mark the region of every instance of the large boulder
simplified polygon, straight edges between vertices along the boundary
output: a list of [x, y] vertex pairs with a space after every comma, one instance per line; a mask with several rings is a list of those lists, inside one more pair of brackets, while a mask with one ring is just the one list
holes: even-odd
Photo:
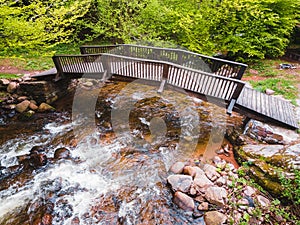
[[190, 189], [193, 182], [192, 177], [187, 175], [170, 175], [167, 179], [168, 182], [171, 186], [174, 192], [175, 191], [179, 191], [187, 193]]
[[222, 213], [221, 213], [217, 211], [209, 211], [211, 212], [206, 212], [204, 215], [205, 224], [208, 225], [220, 225], [225, 224], [226, 220], [227, 220], [227, 216]]
[[218, 206], [224, 206], [226, 204], [227, 200], [227, 191], [223, 187], [211, 186], [213, 187], [208, 187], [205, 194], [205, 197], [209, 202]]
[[180, 174], [182, 173], [185, 166], [185, 163], [181, 162], [177, 162], [173, 164], [170, 169], [170, 172], [172, 172], [176, 174]]
[[20, 103], [16, 105], [15, 110], [20, 113], [21, 113], [25, 112], [28, 108], [30, 104], [30, 101], [26, 100], [25, 100]]
[[253, 145], [249, 144], [235, 149], [235, 153], [239, 162], [241, 163], [246, 162], [249, 166], [249, 172], [255, 179], [258, 183], [270, 192], [275, 195], [280, 195], [282, 191], [282, 187], [280, 183], [278, 171], [282, 171], [287, 178], [291, 176], [292, 168], [300, 169], [300, 143], [296, 143], [294, 144], [285, 146], [283, 145], [267, 145], [263, 144]]
[[181, 192], [177, 191], [176, 193], [175, 191], [173, 202], [177, 205], [182, 209], [186, 211], [194, 211], [195, 205], [193, 198]]
[[39, 107], [38, 108], [38, 112], [44, 112], [55, 111], [55, 108], [46, 103], [41, 103]]
[[18, 83], [16, 82], [10, 82], [7, 87], [7, 92], [9, 93], [13, 93], [17, 90], [18, 86]]
[[294, 141], [298, 139], [298, 136], [294, 131], [285, 129], [280, 127], [274, 126], [254, 120], [250, 120], [247, 124], [245, 128], [245, 134], [254, 140], [257, 141], [264, 143], [273, 144], [290, 144]]

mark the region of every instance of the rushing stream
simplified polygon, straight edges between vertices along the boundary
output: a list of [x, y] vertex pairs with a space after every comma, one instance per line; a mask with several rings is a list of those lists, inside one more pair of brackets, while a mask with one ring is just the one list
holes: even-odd
[[71, 95], [56, 103], [57, 113], [42, 115], [48, 117], [43, 119], [38, 114], [30, 122], [14, 121], [9, 125], [1, 129], [0, 162], [0, 224], [148, 224], [203, 224], [202, 218], [196, 218], [178, 209], [172, 202], [172, 194], [166, 182], [169, 168], [175, 162], [203, 156], [209, 158], [223, 141], [225, 127], [238, 121], [232, 121], [224, 114], [225, 110], [175, 91], [168, 90], [161, 96], [156, 93], [156, 87], [139, 85], [135, 87], [125, 83], [111, 83], [91, 90], [77, 89], [75, 97]]

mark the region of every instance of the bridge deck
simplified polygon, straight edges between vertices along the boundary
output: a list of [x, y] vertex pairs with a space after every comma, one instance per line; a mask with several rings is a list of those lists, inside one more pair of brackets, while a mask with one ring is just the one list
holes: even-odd
[[257, 117], [261, 117], [269, 121], [279, 122], [293, 128], [298, 128], [298, 124], [297, 122], [293, 105], [288, 101], [277, 97], [268, 95], [260, 92], [248, 87], [244, 87], [238, 99], [235, 107], [236, 107], [243, 111], [247, 110], [253, 112]]

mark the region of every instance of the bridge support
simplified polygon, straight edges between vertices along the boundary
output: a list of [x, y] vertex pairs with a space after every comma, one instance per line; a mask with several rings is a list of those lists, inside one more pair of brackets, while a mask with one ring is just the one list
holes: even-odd
[[163, 79], [161, 82], [159, 89], [157, 91], [158, 93], [162, 93], [163, 92], [166, 81], [166, 79]]
[[236, 99], [232, 99], [229, 104], [229, 105], [227, 109], [227, 114], [230, 115], [231, 115], [235, 104], [236, 103]]

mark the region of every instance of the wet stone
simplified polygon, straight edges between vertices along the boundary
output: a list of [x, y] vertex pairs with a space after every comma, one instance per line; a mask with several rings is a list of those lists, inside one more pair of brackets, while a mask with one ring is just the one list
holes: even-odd
[[36, 168], [46, 165], [47, 161], [47, 156], [44, 154], [43, 154], [34, 153], [30, 155], [30, 164], [34, 167]]
[[222, 213], [221, 213], [217, 211], [209, 211], [211, 212], [206, 212], [204, 215], [205, 224], [208, 225], [220, 225], [225, 224], [226, 220], [227, 220], [227, 216]]
[[171, 186], [174, 191], [179, 191], [187, 193], [190, 189], [193, 181], [191, 176], [185, 175], [170, 175], [167, 179], [168, 182]]
[[65, 148], [59, 148], [55, 150], [54, 157], [56, 159], [67, 159], [71, 157], [71, 154], [69, 149]]
[[53, 219], [51, 214], [45, 214], [44, 216], [43, 214], [42, 220], [42, 224], [45, 225], [52, 225], [52, 219]]
[[29, 99], [28, 98], [27, 96], [21, 96], [16, 99], [20, 102], [21, 102]]
[[80, 223], [80, 219], [78, 217], [74, 217], [71, 222], [71, 225], [79, 225]]
[[30, 154], [37, 153], [44, 151], [44, 148], [41, 146], [33, 146], [30, 151]]
[[218, 206], [224, 206], [227, 201], [227, 193], [226, 189], [225, 189], [221, 187], [211, 186], [213, 187], [208, 187], [205, 194], [205, 197], [209, 202]]
[[176, 162], [175, 165], [174, 163], [170, 169], [170, 172], [172, 172], [176, 174], [180, 174], [182, 173], [185, 166], [185, 163], [181, 162]]
[[215, 166], [209, 164], [205, 164], [203, 168], [204, 171], [206, 175], [211, 181], [215, 181], [219, 176], [220, 178], [220, 174], [216, 171], [216, 167], [213, 167]]
[[207, 202], [203, 202], [198, 206], [198, 210], [202, 211], [206, 211], [209, 210], [209, 203]]
[[7, 87], [7, 92], [9, 93], [13, 93], [17, 90], [18, 86], [18, 83], [14, 82], [10, 82]]
[[35, 111], [36, 110], [38, 109], [38, 106], [35, 104], [31, 102], [29, 105], [29, 107], [30, 109]]
[[194, 184], [200, 188], [205, 188], [211, 186], [213, 186], [214, 185], [212, 181], [207, 178], [205, 174], [204, 174], [197, 176], [194, 180]]
[[204, 174], [204, 171], [198, 167], [194, 166], [185, 166], [183, 170], [183, 173], [187, 175], [191, 176], [195, 178]]
[[260, 195], [258, 195], [257, 198], [257, 202], [263, 207], [268, 207], [270, 204], [270, 200]]
[[176, 193], [175, 191], [173, 202], [177, 205], [182, 209], [186, 211], [194, 211], [194, 208], [195, 206], [193, 198], [181, 192], [177, 191]]
[[22, 101], [21, 103], [17, 104], [15, 108], [17, 112], [22, 113], [25, 111], [26, 111], [30, 104], [30, 101], [26, 100]]
[[41, 103], [39, 107], [38, 108], [38, 112], [44, 112], [55, 111], [55, 108], [46, 103]]

